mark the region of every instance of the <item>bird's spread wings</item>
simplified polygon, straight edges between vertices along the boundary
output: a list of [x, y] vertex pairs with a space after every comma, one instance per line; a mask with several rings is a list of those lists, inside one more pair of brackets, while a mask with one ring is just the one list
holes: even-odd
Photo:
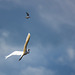
[[15, 51], [13, 52], [7, 56], [5, 56], [5, 60], [6, 59], [11, 56], [14, 55], [22, 55], [23, 53], [23, 51]]
[[26, 39], [25, 45], [24, 46], [24, 50], [23, 52], [24, 54], [27, 48], [27, 45], [29, 41], [30, 37], [30, 33], [28, 33], [28, 35]]
[[29, 16], [29, 14], [30, 13], [26, 12], [27, 16]]

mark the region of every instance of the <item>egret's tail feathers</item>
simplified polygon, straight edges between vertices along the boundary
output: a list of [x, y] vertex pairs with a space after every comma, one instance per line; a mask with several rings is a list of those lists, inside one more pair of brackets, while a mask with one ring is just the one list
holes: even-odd
[[9, 56], [5, 56], [5, 59], [9, 58], [11, 55], [7, 55]]
[[5, 59], [7, 59], [7, 56], [5, 56]]

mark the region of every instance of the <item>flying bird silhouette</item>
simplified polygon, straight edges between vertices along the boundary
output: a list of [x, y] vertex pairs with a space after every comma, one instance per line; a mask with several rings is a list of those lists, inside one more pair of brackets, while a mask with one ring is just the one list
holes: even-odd
[[27, 49], [27, 47], [30, 37], [30, 33], [28, 33], [24, 47], [23, 51], [15, 51], [10, 54], [6, 56], [5, 55], [5, 59], [9, 58], [10, 56], [17, 55], [21, 55], [20, 60], [19, 58], [19, 62], [25, 54], [26, 55], [29, 54], [30, 50], [31, 49]]
[[24, 18], [29, 19], [30, 18], [29, 14], [30, 13], [26, 12], [27, 16]]

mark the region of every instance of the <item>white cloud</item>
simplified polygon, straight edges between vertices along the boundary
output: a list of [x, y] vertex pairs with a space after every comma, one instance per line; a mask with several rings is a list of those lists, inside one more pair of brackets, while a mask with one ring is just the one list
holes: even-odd
[[8, 31], [4, 30], [1, 30], [0, 28], [0, 37], [3, 38], [9, 37], [10, 33]]
[[1, 54], [5, 53], [3, 54], [8, 53], [11, 51], [17, 50], [18, 48], [19, 47], [14, 47], [10, 45], [7, 44], [9, 43], [6, 43], [5, 39], [1, 38], [0, 39], [0, 52]]
[[53, 2], [52, 3], [50, 6], [48, 4], [50, 3], [45, 4], [45, 3], [38, 6], [38, 11], [41, 18], [40, 19], [43, 23], [47, 23], [45, 25], [49, 27], [50, 26], [51, 26], [56, 29], [61, 28], [59, 27], [63, 24], [74, 26], [75, 26], [74, 22], [75, 24], [74, 20], [75, 20], [74, 14], [75, 16], [75, 9], [74, 11], [75, 7], [75, 1], [71, 0], [73, 1], [69, 0], [62, 0], [64, 1], [60, 0], [58, 0]]
[[64, 61], [63, 57], [59, 57], [57, 60], [57, 62], [64, 63]]
[[27, 68], [21, 71], [21, 75], [26, 75], [24, 74], [31, 75], [55, 75], [55, 72], [49, 69], [47, 69], [43, 67], [37, 67], [39, 68], [31, 67], [27, 67]]
[[72, 48], [70, 48], [67, 50], [68, 56], [71, 61], [74, 60], [75, 56], [75, 50]]
[[9, 32], [2, 32], [2, 36], [4, 37], [8, 37], [9, 36]]
[[73, 48], [69, 48], [67, 49], [62, 53], [64, 54], [60, 56], [55, 60], [58, 62], [63, 64], [67, 64], [67, 61], [69, 65], [70, 64], [72, 63], [71, 67], [73, 64], [74, 66], [75, 54], [75, 50]]

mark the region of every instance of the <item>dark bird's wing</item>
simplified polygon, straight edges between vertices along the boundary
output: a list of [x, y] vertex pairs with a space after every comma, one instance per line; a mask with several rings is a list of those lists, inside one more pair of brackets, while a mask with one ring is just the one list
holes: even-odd
[[30, 13], [26, 12], [27, 16], [29, 16], [29, 14]]

